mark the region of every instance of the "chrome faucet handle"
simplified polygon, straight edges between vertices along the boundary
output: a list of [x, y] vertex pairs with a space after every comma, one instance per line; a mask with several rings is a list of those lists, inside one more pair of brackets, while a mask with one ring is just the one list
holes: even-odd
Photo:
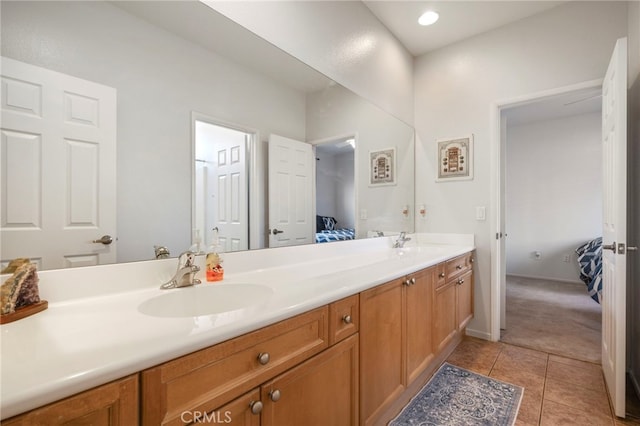
[[178, 269], [179, 269], [193, 265], [193, 264], [195, 257], [195, 253], [191, 251], [186, 251], [182, 253], [181, 253], [178, 259]]

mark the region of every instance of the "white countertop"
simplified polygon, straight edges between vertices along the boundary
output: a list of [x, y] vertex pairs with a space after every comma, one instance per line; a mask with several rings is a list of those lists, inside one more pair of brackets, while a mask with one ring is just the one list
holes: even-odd
[[[258, 284], [270, 287], [272, 294], [254, 305], [224, 313], [191, 317], [165, 318], [140, 313], [139, 306], [149, 299], [175, 291], [189, 291], [189, 288], [160, 290], [159, 285], [171, 276], [176, 260], [143, 262], [121, 266], [82, 268], [78, 270], [39, 272], [41, 297], [49, 302], [49, 309], [24, 319], [0, 326], [1, 363], [0, 414], [3, 419], [46, 404], [288, 318], [473, 250], [473, 236], [440, 239], [419, 234], [405, 249], [392, 249], [388, 238], [371, 239], [310, 246], [294, 250], [280, 249], [226, 254], [224, 285], [245, 284]], [[433, 244], [433, 241], [443, 241], [451, 244]], [[202, 286], [217, 285], [203, 281]]]

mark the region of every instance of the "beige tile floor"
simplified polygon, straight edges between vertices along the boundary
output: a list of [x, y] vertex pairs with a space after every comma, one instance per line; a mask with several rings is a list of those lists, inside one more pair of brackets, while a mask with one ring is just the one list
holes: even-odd
[[595, 425], [640, 425], [640, 421], [629, 418], [621, 419], [614, 416], [610, 407], [601, 367], [600, 365], [558, 356], [548, 353], [497, 342], [492, 342], [466, 337], [446, 361], [460, 367], [507, 382], [524, 387], [525, 391], [515, 425]]

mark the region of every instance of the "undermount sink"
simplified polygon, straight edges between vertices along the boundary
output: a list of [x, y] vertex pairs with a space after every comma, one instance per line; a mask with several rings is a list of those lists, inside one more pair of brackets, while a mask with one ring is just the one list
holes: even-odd
[[269, 287], [256, 284], [202, 284], [200, 285], [173, 289], [168, 292], [145, 301], [138, 306], [138, 311], [149, 316], [162, 317], [191, 317], [224, 313], [250, 307], [265, 301], [274, 291]]

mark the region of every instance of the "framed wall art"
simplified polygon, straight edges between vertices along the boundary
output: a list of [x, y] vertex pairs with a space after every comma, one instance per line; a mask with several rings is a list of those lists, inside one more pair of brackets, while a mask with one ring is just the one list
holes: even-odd
[[452, 139], [443, 139], [437, 140], [437, 151], [438, 167], [437, 182], [464, 180], [473, 180], [473, 135], [469, 135], [463, 137]]
[[370, 179], [369, 186], [396, 185], [396, 152], [395, 148], [388, 148], [377, 151], [370, 151], [369, 173]]

